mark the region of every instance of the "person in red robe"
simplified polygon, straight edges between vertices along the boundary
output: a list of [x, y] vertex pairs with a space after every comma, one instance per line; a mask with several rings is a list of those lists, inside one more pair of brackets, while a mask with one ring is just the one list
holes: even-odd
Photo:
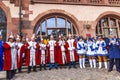
[[58, 63], [60, 66], [61, 69], [63, 65], [64, 66], [67, 62], [66, 53], [66, 48], [65, 41], [63, 35], [60, 35], [59, 37], [59, 41], [57, 42], [57, 46], [58, 50], [57, 48], [58, 54]]
[[[17, 59], [18, 63], [17, 61], [18, 65], [17, 63], [18, 67], [18, 72], [21, 73], [22, 72], [22, 68], [23, 58], [25, 54], [25, 43], [24, 45], [21, 41], [20, 43], [20, 36], [18, 35], [16, 39], [17, 52], [17, 56], [18, 54]], [[22, 38], [22, 40], [23, 40], [23, 39]], [[25, 40], [25, 39], [24, 38], [24, 40]]]
[[48, 43], [47, 48], [48, 52], [47, 50], [48, 54], [48, 58], [49, 68], [50, 71], [53, 67], [53, 64], [57, 70], [58, 68], [58, 56], [56, 50], [57, 52], [56, 41], [54, 39], [53, 34], [52, 36], [51, 34], [50, 39]]
[[67, 61], [69, 64], [69, 70], [72, 66], [72, 64], [74, 68], [78, 68], [76, 66], [76, 61], [78, 61], [78, 56], [76, 52], [76, 43], [75, 38], [74, 40], [70, 34], [69, 37], [66, 43], [67, 55]]
[[40, 70], [41, 72], [43, 66], [45, 71], [46, 69], [47, 71], [46, 67], [47, 59], [46, 61], [47, 57], [46, 48], [47, 50], [46, 45], [44, 42], [43, 38], [41, 38], [41, 40], [39, 44], [40, 48], [40, 52], [39, 50], [40, 54]]
[[14, 78], [12, 77], [16, 75], [15, 74], [17, 67], [17, 50], [14, 40], [14, 35], [13, 37], [12, 32], [8, 39], [8, 42], [6, 42], [3, 44], [4, 52], [4, 69], [6, 72], [6, 77], [8, 80], [12, 78]]
[[38, 49], [39, 45], [38, 45], [36, 41], [35, 43], [35, 38], [33, 35], [31, 38], [31, 41], [27, 42], [26, 45], [27, 52], [26, 55], [26, 66], [28, 66], [28, 73], [32, 72], [31, 71], [32, 66], [33, 67], [33, 71], [36, 72], [37, 72], [36, 67], [37, 64], [38, 66], [39, 62], [38, 53]]

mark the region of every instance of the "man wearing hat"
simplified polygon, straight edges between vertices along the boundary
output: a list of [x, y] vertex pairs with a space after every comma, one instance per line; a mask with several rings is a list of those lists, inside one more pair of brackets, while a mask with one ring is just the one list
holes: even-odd
[[114, 63], [116, 66], [116, 71], [120, 72], [120, 49], [119, 48], [120, 44], [118, 43], [120, 43], [118, 39], [116, 38], [115, 37], [112, 33], [110, 36], [109, 43], [109, 56], [110, 60], [109, 63], [109, 68], [108, 72], [111, 72], [113, 69]]
[[13, 78], [14, 74], [15, 75], [17, 67], [17, 51], [16, 46], [14, 41], [14, 37], [12, 33], [11, 33], [8, 39], [8, 42], [6, 42], [3, 44], [4, 50], [4, 70], [5, 70], [7, 75], [6, 76], [7, 79], [9, 79]]
[[78, 61], [78, 56], [76, 52], [76, 43], [75, 39], [73, 39], [71, 34], [69, 34], [69, 37], [66, 43], [67, 55], [67, 61], [69, 64], [69, 70], [72, 66], [72, 64], [74, 68], [78, 68], [76, 66], [76, 61]]
[[55, 42], [54, 38], [52, 34], [50, 37], [50, 39], [48, 43], [48, 49], [47, 47], [48, 53], [48, 58], [49, 66], [49, 70], [51, 70], [53, 66], [54, 65], [57, 70], [58, 68], [58, 63], [57, 65], [58, 59], [57, 60], [58, 56], [56, 50], [57, 49], [56, 46], [56, 40]]
[[3, 46], [2, 35], [2, 31], [0, 31], [0, 71], [4, 70], [3, 69]]

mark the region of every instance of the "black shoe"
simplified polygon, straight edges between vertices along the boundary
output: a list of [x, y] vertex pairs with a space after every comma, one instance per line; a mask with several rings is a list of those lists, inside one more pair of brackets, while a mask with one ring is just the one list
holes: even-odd
[[52, 68], [49, 68], [50, 71]]
[[39, 71], [43, 70], [41, 69], [40, 67]]
[[113, 70], [108, 70], [108, 72], [111, 72]]
[[32, 70], [35, 72], [37, 72], [37, 70]]
[[33, 71], [36, 72], [37, 72], [36, 67], [37, 66], [33, 66]]
[[57, 69], [58, 69], [58, 67], [54, 67]]
[[46, 68], [46, 64], [44, 64], [44, 70], [48, 70]]
[[70, 65], [69, 68], [70, 69], [71, 69]]
[[32, 72], [30, 71], [26, 72], [28, 73]]
[[62, 66], [60, 66], [60, 69], [62, 69]]
[[41, 66], [39, 70], [41, 71], [42, 70]]
[[19, 73], [22, 73], [22, 71], [19, 71]]
[[47, 70], [45, 66], [44, 69], [45, 70]]
[[41, 72], [42, 68], [42, 65], [38, 66], [41, 68], [39, 69]]
[[73, 68], [77, 69], [77, 67], [75, 65]]
[[116, 71], [120, 73], [120, 71], [118, 70]]
[[31, 71], [31, 66], [28, 66], [28, 72], [26, 73], [30, 73]]

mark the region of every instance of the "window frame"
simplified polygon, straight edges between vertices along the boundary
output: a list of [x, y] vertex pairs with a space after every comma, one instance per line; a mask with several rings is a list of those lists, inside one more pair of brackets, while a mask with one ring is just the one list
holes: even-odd
[[[120, 19], [116, 18], [118, 17], [111, 16], [108, 16], [101, 18], [98, 22], [96, 26], [96, 36], [103, 35], [101, 36], [109, 37], [110, 33], [110, 29], [115, 29], [116, 31], [117, 32], [113, 34], [117, 34], [114, 36], [118, 37], [119, 35], [118, 36], [119, 32], [118, 34], [120, 28], [119, 23]], [[107, 19], [107, 27], [104, 27], [103, 24], [102, 19]], [[114, 19], [115, 21], [115, 25], [112, 26], [111, 24], [111, 20]], [[109, 35], [106, 36], [105, 32], [106, 34], [105, 29], [108, 29], [109, 31]], [[101, 32], [100, 29], [97, 28], [101, 28]]]
[[[37, 32], [38, 28], [38, 25], [40, 25], [45, 21], [46, 32], [45, 36], [44, 34], [43, 36], [41, 32], [42, 32], [42, 27], [41, 25], [40, 28], [41, 26], [40, 31], [41, 29], [40, 34], [40, 36], [44, 37], [48, 36], [48, 30], [51, 29], [57, 29], [55, 30], [60, 29], [66, 28], [64, 29], [66, 29], [66, 33], [65, 31], [66, 35], [64, 36], [68, 36], [69, 32], [68, 34], [68, 23], [67, 25], [68, 21], [71, 25], [71, 27], [75, 27], [73, 28], [71, 28], [71, 34], [74, 35], [78, 34], [77, 33], [76, 27], [74, 23], [70, 20], [67, 18], [63, 16], [57, 15], [54, 15], [46, 17], [39, 21], [36, 27], [35, 32]], [[48, 27], [48, 25], [47, 20], [51, 18], [55, 18], [56, 27]], [[65, 21], [65, 26], [61, 27], [58, 27], [58, 20], [59, 18], [62, 19], [66, 20]], [[75, 32], [73, 32], [73, 30], [74, 28]], [[37, 35], [39, 35], [39, 34], [35, 33]], [[76, 34], [74, 34], [74, 33], [75, 33]]]

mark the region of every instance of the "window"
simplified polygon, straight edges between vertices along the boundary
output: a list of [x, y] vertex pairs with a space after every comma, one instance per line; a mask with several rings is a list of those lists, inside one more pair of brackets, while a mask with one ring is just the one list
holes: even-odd
[[[111, 32], [112, 31], [115, 36], [118, 37], [118, 28], [120, 27], [119, 23], [119, 19], [112, 17], [106, 17], [102, 18], [97, 24], [96, 29], [96, 35], [104, 35], [105, 37], [109, 37], [109, 36]], [[118, 26], [117, 27], [117, 25], [118, 25]]]
[[3, 39], [5, 42], [6, 38], [6, 31], [7, 21], [6, 16], [3, 10], [0, 8], [0, 29], [2, 32]]
[[55, 39], [56, 38], [61, 34], [64, 34], [62, 35], [67, 36], [69, 34], [75, 35], [76, 34], [76, 30], [74, 25], [69, 19], [59, 16], [51, 16], [53, 17], [49, 17], [42, 20], [42, 22], [39, 22], [38, 26], [37, 27], [35, 33], [36, 31], [36, 35], [40, 35], [41, 37], [41, 34], [44, 38], [44, 36], [48, 36], [48, 38], [51, 34], [54, 35]]

